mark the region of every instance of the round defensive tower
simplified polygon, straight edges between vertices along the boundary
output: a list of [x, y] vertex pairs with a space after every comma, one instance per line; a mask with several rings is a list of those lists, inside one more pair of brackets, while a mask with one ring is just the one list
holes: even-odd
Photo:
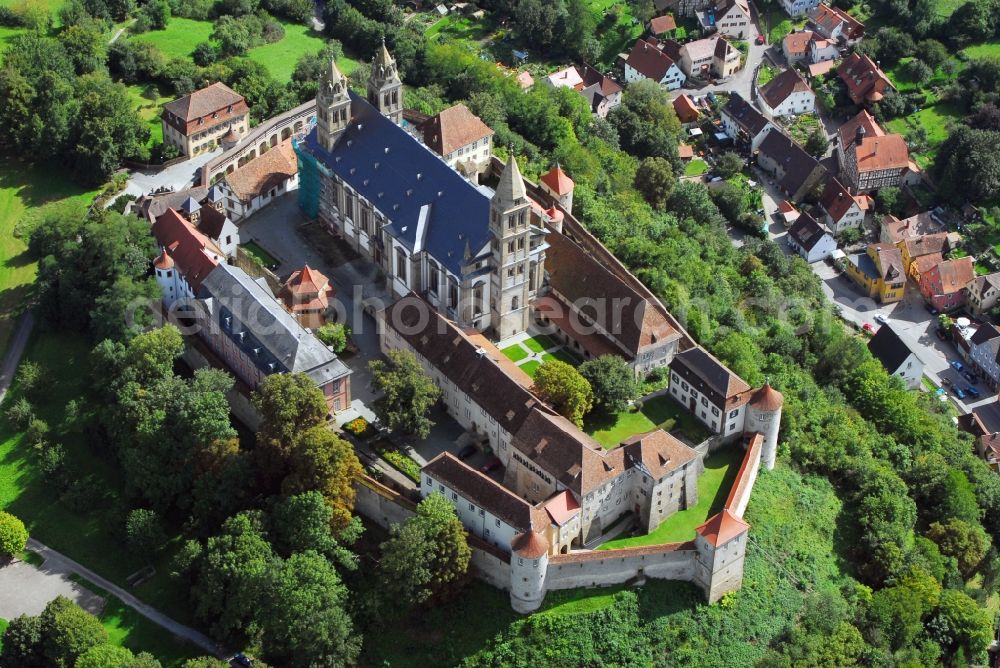
[[548, 560], [548, 540], [534, 530], [523, 533], [517, 534], [511, 544], [511, 583], [510, 596], [513, 609], [522, 614], [533, 612], [540, 607], [545, 595], [545, 583]]
[[764, 438], [761, 458], [768, 471], [774, 468], [781, 415], [783, 404], [783, 395], [766, 383], [762, 387], [756, 390], [750, 398], [745, 424], [745, 433], [760, 433]]

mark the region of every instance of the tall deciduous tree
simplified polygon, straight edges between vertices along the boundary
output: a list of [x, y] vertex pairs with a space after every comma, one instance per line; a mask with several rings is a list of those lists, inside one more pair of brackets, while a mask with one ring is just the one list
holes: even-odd
[[990, 540], [984, 529], [977, 523], [973, 524], [957, 518], [953, 518], [944, 523], [938, 522], [931, 523], [926, 535], [937, 544], [944, 555], [954, 557], [958, 560], [959, 569], [964, 577], [969, 578], [982, 561], [990, 545]]
[[582, 426], [584, 417], [592, 408], [594, 396], [590, 383], [571, 365], [558, 360], [550, 360], [542, 363], [535, 372], [533, 391], [541, 398], [552, 405], [558, 412], [578, 426]]
[[594, 405], [608, 413], [615, 413], [626, 409], [630, 400], [637, 398], [639, 386], [634, 372], [629, 366], [624, 359], [615, 355], [603, 355], [598, 358], [586, 361], [579, 368], [580, 375], [588, 381], [593, 391], [594, 399]]
[[636, 172], [635, 181], [635, 186], [651, 206], [658, 210], [665, 210], [673, 192], [676, 181], [670, 162], [660, 157], [648, 157], [641, 162]]
[[441, 391], [423, 369], [411, 352], [392, 350], [387, 353], [387, 360], [374, 360], [369, 365], [373, 375], [374, 384], [384, 395], [376, 402], [375, 410], [380, 419], [392, 430], [400, 430], [425, 439], [434, 423], [426, 415], [441, 396]]
[[67, 668], [74, 665], [78, 657], [92, 647], [107, 642], [108, 635], [98, 619], [85, 611], [67, 598], [59, 596], [48, 604], [40, 615], [41, 631], [41, 646], [44, 656], [54, 665]]
[[402, 525], [392, 525], [389, 539], [382, 544], [381, 570], [383, 574], [384, 592], [394, 600], [400, 600], [413, 604], [425, 603], [434, 597], [442, 597], [452, 592], [463, 580], [471, 560], [471, 551], [468, 545], [464, 528], [450, 503], [441, 494], [433, 493], [418, 504], [417, 514]]
[[337, 668], [355, 665], [361, 646], [361, 639], [355, 632], [350, 616], [346, 611], [347, 591], [333, 567], [323, 556], [312, 550], [295, 554], [269, 571], [264, 586], [262, 611], [263, 629], [261, 643], [266, 659], [276, 665], [313, 666], [329, 668]]
[[317, 491], [321, 493], [332, 510], [331, 527], [334, 531], [340, 531], [350, 523], [355, 497], [353, 483], [363, 472], [361, 465], [351, 445], [331, 432], [324, 424], [304, 431], [296, 441], [290, 456], [290, 470], [281, 485], [283, 494], [296, 494], [309, 491]]

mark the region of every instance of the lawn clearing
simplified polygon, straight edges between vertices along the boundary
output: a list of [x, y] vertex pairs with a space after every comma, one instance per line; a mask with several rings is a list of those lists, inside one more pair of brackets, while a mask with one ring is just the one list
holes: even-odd
[[77, 574], [71, 574], [68, 578], [89, 590], [105, 598], [106, 604], [99, 618], [108, 634], [110, 643], [127, 648], [135, 653], [148, 652], [154, 655], [165, 668], [180, 667], [188, 659], [204, 655], [204, 651], [193, 645], [182, 640], [123, 604], [121, 600]]
[[659, 427], [671, 432], [677, 432], [693, 443], [698, 443], [708, 437], [709, 432], [678, 404], [667, 396], [659, 396], [644, 402], [639, 411], [625, 410], [609, 418], [601, 416], [589, 416], [585, 421], [584, 430], [606, 448], [612, 448], [631, 436], [653, 430]]
[[273, 77], [283, 84], [290, 81], [298, 59], [304, 54], [314, 54], [322, 49], [325, 42], [321, 34], [304, 25], [282, 22], [285, 32], [284, 37], [278, 42], [257, 47], [247, 52], [246, 56], [250, 59], [262, 64], [267, 68]]
[[214, 30], [212, 22], [176, 17], [172, 17], [165, 30], [160, 30], [143, 33], [132, 38], [137, 41], [149, 42], [155, 46], [168, 58], [176, 58], [189, 59], [194, 49], [199, 43], [210, 40], [210, 36]]
[[523, 344], [532, 351], [536, 353], [540, 353], [556, 347], [560, 345], [559, 342], [546, 335], [538, 335], [524, 341]]
[[700, 176], [708, 172], [708, 164], [703, 160], [695, 158], [691, 160], [685, 165], [684, 176]]
[[905, 136], [917, 128], [922, 128], [926, 134], [926, 144], [923, 150], [911, 151], [911, 155], [921, 168], [927, 168], [932, 164], [938, 148], [947, 138], [951, 127], [961, 121], [964, 114], [960, 106], [953, 102], [941, 102], [904, 117], [890, 120], [886, 125], [891, 132]]
[[970, 59], [975, 58], [983, 58], [1000, 56], [1000, 41], [990, 41], [964, 48], [964, 52]]
[[68, 199], [72, 205], [79, 205], [81, 211], [90, 204], [97, 191], [87, 191], [63, 177], [61, 173], [48, 167], [31, 167], [19, 161], [0, 156], [0, 351], [4, 351], [18, 315], [31, 291], [36, 272], [36, 263], [28, 257], [26, 242], [14, 236], [15, 228], [24, 215], [34, 208], [39, 208], [57, 200]]
[[541, 362], [535, 360], [531, 360], [518, 367], [533, 379], [537, 371], [541, 364]]
[[777, 70], [773, 67], [765, 64], [760, 67], [757, 82], [758, 86], [763, 86], [770, 82], [777, 74]]
[[579, 359], [574, 356], [564, 349], [560, 349], [550, 353], [545, 353], [542, 357], [542, 362], [560, 361], [575, 367], [581, 363]]
[[160, 118], [162, 105], [170, 101], [169, 97], [161, 97], [158, 87], [154, 84], [136, 84], [127, 87], [129, 95], [141, 117], [148, 125], [150, 129], [150, 138], [147, 145], [152, 146], [162, 142], [163, 138], [162, 131], [162, 124]]
[[678, 512], [670, 516], [655, 530], [649, 534], [610, 541], [597, 548], [603, 550], [626, 547], [634, 547], [684, 541], [694, 539], [696, 528], [711, 516], [721, 511], [737, 473], [744, 454], [742, 449], [734, 445], [705, 458], [705, 470], [698, 480], [698, 501], [695, 506]]
[[516, 343], [500, 350], [509, 359], [514, 362], [518, 362], [529, 357], [529, 353], [520, 343]]

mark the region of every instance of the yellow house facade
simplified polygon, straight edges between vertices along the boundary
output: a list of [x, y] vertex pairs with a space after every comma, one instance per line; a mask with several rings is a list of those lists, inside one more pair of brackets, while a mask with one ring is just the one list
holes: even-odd
[[891, 244], [880, 243], [869, 245], [864, 254], [853, 254], [847, 257], [847, 275], [872, 298], [884, 303], [893, 303], [903, 298], [905, 292], [906, 274], [902, 257], [899, 249]]
[[[920, 273], [937, 264], [942, 256], [947, 253], [949, 247], [947, 234], [943, 233], [916, 236], [900, 240], [897, 244], [905, 269], [905, 273], [918, 283]], [[937, 263], [927, 259], [921, 263], [918, 259], [937, 255]]]

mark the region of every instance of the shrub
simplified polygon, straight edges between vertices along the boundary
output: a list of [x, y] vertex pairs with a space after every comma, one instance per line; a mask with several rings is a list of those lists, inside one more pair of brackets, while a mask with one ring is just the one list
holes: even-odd
[[323, 325], [316, 330], [316, 336], [326, 345], [331, 347], [334, 353], [340, 354], [346, 347], [350, 330], [348, 326], [342, 323], [328, 323]]
[[62, 478], [66, 471], [65, 464], [65, 450], [61, 444], [51, 444], [39, 450], [38, 457], [38, 466], [44, 478], [49, 482], [61, 482]]
[[25, 437], [30, 445], [37, 446], [44, 444], [49, 433], [50, 429], [48, 423], [39, 418], [33, 418], [28, 425]]
[[135, 509], [129, 512], [125, 522], [125, 538], [129, 549], [138, 555], [143, 556], [154, 553], [160, 549], [166, 541], [166, 536], [161, 524], [160, 516], [154, 511], [147, 509]]
[[21, 397], [14, 402], [6, 411], [6, 417], [16, 428], [21, 429], [25, 428], [31, 421], [34, 417], [34, 409], [30, 402], [25, 398]]
[[0, 511], [0, 559], [5, 558], [11, 558], [19, 554], [24, 550], [28, 537], [28, 533], [22, 521], [14, 515], [6, 512]]
[[42, 378], [42, 370], [39, 364], [30, 360], [21, 363], [18, 368], [15, 382], [20, 390], [27, 396], [30, 396], [33, 390], [36, 390]]
[[402, 473], [416, 482], [420, 482], [420, 466], [412, 459], [406, 455], [396, 450], [386, 450], [381, 453], [382, 458], [388, 462]]

